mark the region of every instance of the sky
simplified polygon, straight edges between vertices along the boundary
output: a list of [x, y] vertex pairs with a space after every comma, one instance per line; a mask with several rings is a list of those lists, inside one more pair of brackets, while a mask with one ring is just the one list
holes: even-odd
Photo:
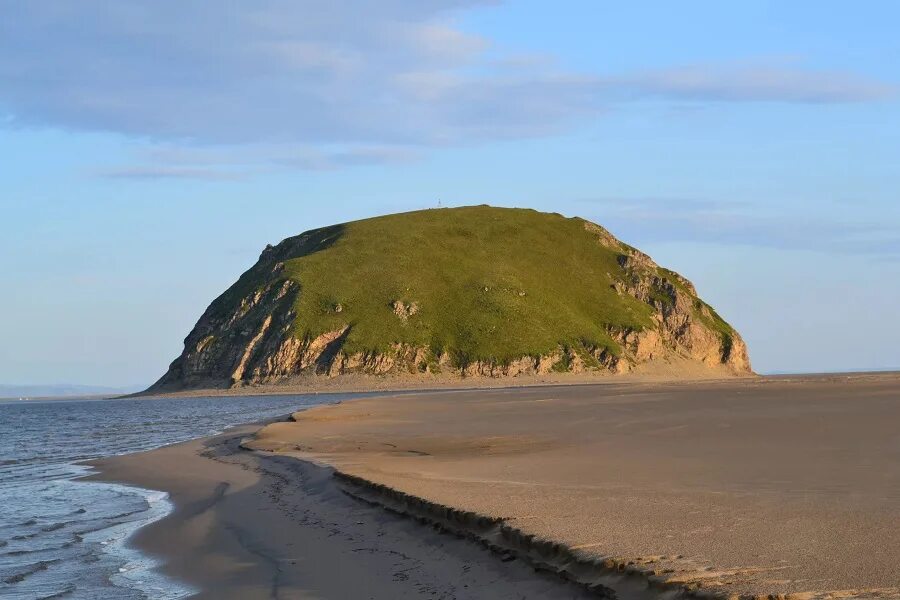
[[0, 383], [12, 384], [72, 383], [118, 386], [151, 384], [180, 352], [184, 338], [210, 301], [253, 264], [264, 246], [313, 227], [424, 207], [487, 204], [553, 211], [594, 221], [694, 281], [701, 295], [743, 334], [758, 372], [812, 372], [900, 368], [900, 41], [900, 4], [892, 1], [696, 1], [380, 0], [204, 2], [193, 0], [0, 2], [0, 340]]

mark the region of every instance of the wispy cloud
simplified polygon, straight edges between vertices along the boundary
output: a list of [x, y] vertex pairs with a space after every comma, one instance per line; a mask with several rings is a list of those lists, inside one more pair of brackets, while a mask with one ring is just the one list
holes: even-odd
[[591, 205], [597, 220], [624, 238], [639, 244], [662, 242], [708, 243], [722, 245], [739, 245], [787, 250], [804, 250], [855, 255], [864, 255], [887, 260], [900, 260], [900, 226], [895, 223], [872, 220], [849, 221], [812, 215], [800, 216], [766, 214], [745, 204], [725, 201], [667, 198], [620, 199], [604, 198], [582, 201]]
[[101, 177], [117, 179], [191, 179], [211, 181], [234, 180], [247, 178], [281, 169], [297, 169], [309, 171], [325, 171], [354, 166], [365, 166], [408, 163], [420, 159], [420, 152], [413, 147], [380, 145], [324, 146], [288, 144], [255, 144], [222, 146], [157, 144], [139, 148], [134, 154], [132, 163], [96, 170], [91, 173]]
[[408, 163], [420, 159], [420, 153], [415, 149], [403, 146], [358, 146], [335, 149], [324, 149], [304, 147], [296, 148], [285, 148], [273, 153], [274, 159], [277, 164], [308, 170], [329, 170], [352, 166], [364, 166]]
[[851, 73], [839, 71], [809, 70], [791, 63], [753, 64], [738, 63], [729, 65], [717, 64], [688, 66], [651, 71], [610, 79], [608, 83], [610, 87], [632, 96], [654, 96], [666, 98], [719, 102], [840, 103], [873, 101], [889, 98], [896, 93], [896, 87]]
[[[258, 163], [314, 169], [397, 161], [402, 154], [415, 155], [434, 147], [554, 134], [581, 120], [604, 114], [619, 104], [651, 98], [705, 102], [772, 102], [833, 103], [879, 100], [893, 93], [892, 86], [851, 73], [809, 70], [793, 62], [694, 65], [623, 74], [571, 72], [548, 57], [502, 51], [489, 40], [462, 30], [455, 18], [456, 12], [495, 3], [489, 0], [352, 1], [272, 0], [214, 6], [199, 0], [138, 0], [127, 2], [45, 0], [41, 2], [2, 2], [4, 17], [0, 22], [0, 113], [12, 115], [4, 126], [59, 126], [77, 130], [110, 131], [158, 143], [255, 148]], [[280, 156], [283, 147], [323, 148], [290, 161]], [[195, 165], [164, 165], [176, 176], [180, 167], [189, 175]], [[160, 172], [166, 171], [151, 164], [134, 166]]]
[[242, 174], [235, 172], [224, 172], [220, 170], [169, 166], [123, 166], [99, 170], [95, 174], [103, 177], [115, 179], [149, 180], [168, 179], [192, 179], [210, 181], [231, 181], [243, 178]]

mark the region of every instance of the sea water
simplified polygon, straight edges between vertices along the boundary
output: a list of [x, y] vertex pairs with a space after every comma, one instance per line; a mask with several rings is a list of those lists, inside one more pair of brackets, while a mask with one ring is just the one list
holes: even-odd
[[320, 395], [100, 400], [76, 399], [45, 401], [0, 401], [0, 598], [11, 600], [63, 598], [96, 600], [113, 599], [172, 600], [189, 596], [196, 591], [155, 571], [156, 562], [128, 546], [128, 538], [136, 529], [165, 516], [172, 509], [165, 493], [113, 484], [77, 480], [92, 471], [78, 461], [145, 450], [220, 432], [229, 426], [279, 416], [306, 407], [357, 395]]

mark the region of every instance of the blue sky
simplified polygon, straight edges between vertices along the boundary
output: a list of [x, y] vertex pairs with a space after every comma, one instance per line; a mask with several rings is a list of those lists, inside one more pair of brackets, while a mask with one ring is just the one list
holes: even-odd
[[755, 368], [763, 372], [900, 368], [900, 167], [900, 41], [894, 31], [900, 8], [895, 2], [566, 2], [453, 0], [223, 3], [215, 9], [200, 1], [60, 2], [0, 2], [0, 266], [5, 284], [0, 300], [0, 382], [14, 383], [148, 384], [161, 374], [208, 303], [254, 262], [264, 245], [317, 226], [391, 212], [443, 205], [486, 203], [551, 210], [593, 219], [694, 281], [702, 295], [745, 335]]

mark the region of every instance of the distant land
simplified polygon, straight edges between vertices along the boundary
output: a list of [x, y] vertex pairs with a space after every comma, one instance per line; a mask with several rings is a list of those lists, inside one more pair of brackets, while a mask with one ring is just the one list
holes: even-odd
[[664, 371], [671, 376], [735, 376], [752, 374], [747, 349], [739, 333], [699, 296], [692, 283], [590, 221], [526, 209], [496, 208], [485, 205], [401, 213], [311, 230], [264, 249], [257, 263], [209, 306], [185, 340], [184, 351], [149, 392], [301, 383], [350, 375], [428, 381], [478, 377], [491, 379], [562, 374], [603, 375]]
[[7, 398], [38, 398], [113, 395], [127, 394], [139, 390], [141, 386], [114, 387], [93, 385], [65, 384], [57, 384], [13, 385], [0, 384], [0, 399]]

